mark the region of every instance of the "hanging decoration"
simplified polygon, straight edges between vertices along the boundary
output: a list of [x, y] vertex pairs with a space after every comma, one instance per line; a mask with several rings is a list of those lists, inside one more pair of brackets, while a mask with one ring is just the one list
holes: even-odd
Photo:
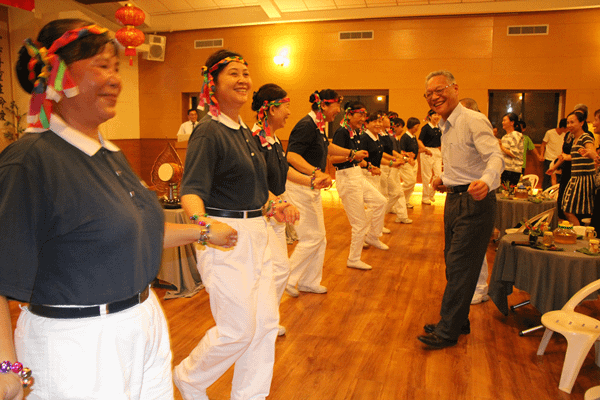
[[143, 11], [129, 3], [115, 11], [115, 18], [125, 27], [118, 30], [115, 35], [119, 43], [125, 47], [125, 55], [130, 57], [130, 66], [133, 65], [133, 58], [136, 54], [136, 47], [144, 43], [145, 35], [141, 30], [135, 28], [143, 23], [145, 19], [145, 15]]

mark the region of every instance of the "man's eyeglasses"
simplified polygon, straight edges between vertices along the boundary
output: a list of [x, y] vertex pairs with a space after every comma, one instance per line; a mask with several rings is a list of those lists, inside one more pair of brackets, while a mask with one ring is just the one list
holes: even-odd
[[452, 83], [442, 88], [438, 88], [432, 91], [428, 91], [424, 93], [424, 97], [427, 99], [430, 99], [435, 93], [437, 96], [441, 96], [444, 93], [445, 89], [446, 89], [450, 87], [456, 85], [456, 83]]

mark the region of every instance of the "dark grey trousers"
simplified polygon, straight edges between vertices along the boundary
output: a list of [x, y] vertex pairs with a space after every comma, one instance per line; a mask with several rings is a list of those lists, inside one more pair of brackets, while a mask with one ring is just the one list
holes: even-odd
[[445, 244], [444, 254], [445, 258], [447, 283], [444, 294], [440, 313], [441, 319], [436, 327], [435, 333], [440, 337], [456, 341], [460, 334], [461, 326], [470, 324], [468, 318], [470, 306], [494, 224], [496, 209], [496, 198], [495, 191], [490, 191], [484, 200], [476, 201], [466, 192], [447, 195], [444, 212]]

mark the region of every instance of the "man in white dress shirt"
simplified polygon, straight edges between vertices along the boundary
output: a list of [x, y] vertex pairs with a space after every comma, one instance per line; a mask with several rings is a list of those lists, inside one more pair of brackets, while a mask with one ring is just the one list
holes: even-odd
[[189, 138], [194, 129], [198, 124], [198, 115], [196, 109], [189, 109], [188, 112], [188, 121], [182, 123], [177, 134], [177, 138], [179, 142], [189, 140]]
[[453, 75], [447, 71], [435, 71], [427, 76], [425, 97], [430, 108], [441, 116], [439, 126], [442, 132], [441, 147], [444, 169], [441, 175], [432, 181], [433, 189], [447, 192], [444, 214], [445, 244], [444, 252], [447, 284], [443, 296], [439, 323], [424, 325], [426, 335], [417, 336], [419, 340], [435, 350], [455, 345], [460, 335], [470, 333], [469, 309], [495, 220], [496, 198], [494, 190], [500, 185], [500, 176], [504, 168], [504, 160], [497, 140], [494, 136], [490, 122], [483, 114], [466, 108], [459, 103], [458, 86]]

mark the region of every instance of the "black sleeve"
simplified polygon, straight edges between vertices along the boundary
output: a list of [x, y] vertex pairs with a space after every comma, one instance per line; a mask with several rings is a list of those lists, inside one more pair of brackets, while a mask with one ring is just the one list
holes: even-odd
[[350, 142], [349, 144], [350, 138], [347, 129], [341, 126], [336, 130], [336, 131], [333, 138], [332, 143], [340, 147], [346, 148], [350, 149], [351, 147]]
[[317, 133], [314, 124], [310, 118], [310, 117], [301, 119], [295, 126], [290, 134], [287, 150], [287, 152], [292, 152], [300, 155], [304, 157], [305, 152], [314, 144]]
[[213, 123], [205, 123], [196, 127], [194, 133], [190, 138], [186, 155], [184, 172], [181, 184], [181, 195], [193, 194], [198, 195], [206, 205], [210, 197], [211, 190], [218, 154], [218, 150], [214, 147], [216, 146], [207, 131]]

